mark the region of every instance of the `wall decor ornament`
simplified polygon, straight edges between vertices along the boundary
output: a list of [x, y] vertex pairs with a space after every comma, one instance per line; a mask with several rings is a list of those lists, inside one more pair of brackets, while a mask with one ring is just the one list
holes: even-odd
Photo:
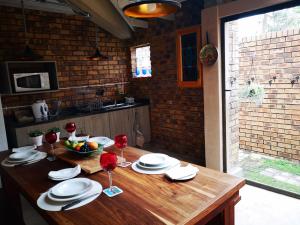
[[218, 52], [215, 46], [209, 43], [208, 32], [206, 32], [206, 40], [207, 44], [204, 46], [202, 48], [199, 55], [201, 63], [204, 65], [209, 66], [213, 65], [217, 60], [218, 58]]

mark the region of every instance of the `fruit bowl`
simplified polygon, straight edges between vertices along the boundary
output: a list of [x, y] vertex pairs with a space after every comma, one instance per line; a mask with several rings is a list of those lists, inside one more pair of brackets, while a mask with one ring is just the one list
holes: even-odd
[[[83, 142], [82, 145], [78, 148], [80, 149], [76, 149], [76, 145], [75, 148], [65, 144], [65, 146], [64, 146], [66, 150], [75, 154], [79, 156], [89, 156], [93, 154], [101, 154], [103, 150], [103, 145], [99, 144], [98, 143], [97, 149], [92, 149], [88, 147], [87, 148], [87, 143], [86, 146], [84, 149], [80, 148], [80, 147], [85, 144]], [[77, 145], [80, 144], [79, 142]]]

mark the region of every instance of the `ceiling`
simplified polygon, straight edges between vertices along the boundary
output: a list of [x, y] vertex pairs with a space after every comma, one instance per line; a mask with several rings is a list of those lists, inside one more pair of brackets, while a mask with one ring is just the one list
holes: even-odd
[[[147, 28], [149, 24], [145, 20], [130, 18], [124, 15], [122, 11], [122, 8], [129, 3], [130, 0], [65, 0], [24, 0], [24, 4], [25, 8], [30, 9], [46, 11], [59, 13], [63, 13], [68, 15], [72, 15], [76, 14], [87, 17], [92, 21], [102, 28], [109, 32], [115, 36], [121, 39], [127, 39], [131, 37], [134, 30], [137, 27]], [[21, 7], [21, 0], [0, 0], [0, 5], [15, 7]], [[162, 18], [163, 19], [170, 20], [174, 19], [174, 15]], [[187, 0], [177, 0], [175, 1], [182, 2]]]

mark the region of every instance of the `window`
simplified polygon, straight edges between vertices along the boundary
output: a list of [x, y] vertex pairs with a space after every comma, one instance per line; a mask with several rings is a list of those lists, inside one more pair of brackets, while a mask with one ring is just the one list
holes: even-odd
[[176, 32], [177, 36], [176, 40], [177, 50], [177, 72], [178, 86], [188, 88], [192, 88], [201, 87], [202, 83], [201, 84], [202, 78], [202, 68], [199, 61], [198, 54], [201, 45], [200, 36], [200, 27], [198, 26], [193, 27], [181, 29]]
[[131, 49], [131, 56], [132, 72], [133, 78], [151, 77], [152, 75], [151, 63], [150, 54], [150, 45], [145, 45], [147, 46], [133, 47]]

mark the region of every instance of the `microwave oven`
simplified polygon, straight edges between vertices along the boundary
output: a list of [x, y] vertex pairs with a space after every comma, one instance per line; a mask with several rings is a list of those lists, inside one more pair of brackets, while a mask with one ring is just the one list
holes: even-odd
[[29, 92], [33, 91], [50, 90], [50, 84], [49, 73], [47, 72], [40, 72], [38, 73], [14, 73], [13, 76], [14, 85], [15, 92]]

